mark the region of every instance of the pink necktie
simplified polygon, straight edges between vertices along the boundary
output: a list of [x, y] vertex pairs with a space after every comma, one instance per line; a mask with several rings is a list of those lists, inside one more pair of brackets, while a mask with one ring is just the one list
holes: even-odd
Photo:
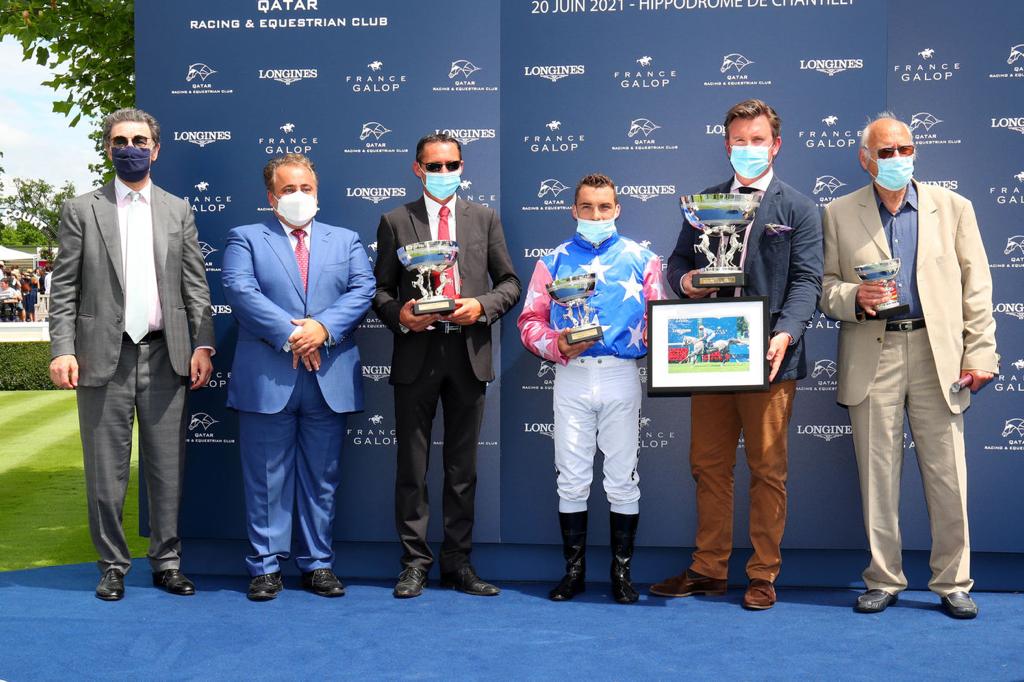
[[306, 233], [303, 229], [297, 229], [292, 231], [292, 235], [297, 238], [297, 243], [295, 249], [295, 253], [298, 267], [303, 284], [305, 290], [308, 286], [307, 282], [308, 276], [309, 252], [304, 240]]
[[[451, 240], [448, 218], [451, 212], [447, 205], [441, 207], [439, 213], [438, 240]], [[448, 298], [455, 299], [456, 295], [453, 276], [454, 276], [453, 268], [446, 272], [445, 285], [441, 294]], [[440, 284], [440, 275], [435, 275], [435, 287]]]

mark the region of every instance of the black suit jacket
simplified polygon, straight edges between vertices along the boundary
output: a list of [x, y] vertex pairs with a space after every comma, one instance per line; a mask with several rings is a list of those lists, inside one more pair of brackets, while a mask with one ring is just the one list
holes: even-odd
[[[491, 325], [517, 303], [521, 293], [521, 283], [514, 271], [499, 218], [493, 209], [458, 198], [456, 202], [456, 229], [459, 251], [457, 262], [461, 279], [460, 297], [479, 299], [485, 314], [478, 323], [463, 328], [463, 335], [472, 367], [477, 378], [484, 382], [494, 380], [491, 347]], [[425, 360], [429, 343], [429, 333], [401, 332], [398, 313], [405, 302], [418, 296], [411, 273], [398, 261], [397, 249], [408, 244], [432, 240], [425, 202], [422, 197], [382, 215], [377, 234], [378, 258], [374, 269], [377, 285], [372, 307], [378, 316], [395, 334], [390, 382], [395, 385], [415, 382]]]

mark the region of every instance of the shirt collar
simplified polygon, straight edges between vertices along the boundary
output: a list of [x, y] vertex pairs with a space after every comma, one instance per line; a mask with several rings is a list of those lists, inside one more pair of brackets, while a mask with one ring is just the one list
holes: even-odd
[[[918, 199], [915, 184], [912, 180], [907, 186], [903, 201], [897, 213], [901, 212], [907, 207], [915, 211], [918, 211]], [[877, 205], [882, 209], [888, 210], [884, 205], [883, 201], [873, 183], [872, 186]]]
[[455, 194], [444, 204], [437, 201], [424, 193], [423, 196], [429, 218], [438, 218], [442, 206], [448, 206], [450, 211], [454, 213], [457, 197]]
[[305, 231], [307, 236], [311, 235], [313, 224], [315, 223], [315, 219], [310, 222], [309, 224], [302, 228], [296, 228], [291, 226], [284, 222], [279, 218], [277, 218], [278, 222], [285, 231], [287, 235], [291, 236], [293, 231], [297, 229], [301, 229]]
[[[774, 176], [774, 169], [770, 168], [766, 174], [753, 183], [748, 186], [753, 188], [762, 192], [766, 192]], [[743, 186], [734, 175], [731, 188], [731, 193], [737, 193], [739, 187]]]
[[[120, 178], [115, 177], [114, 182], [115, 193], [118, 205], [125, 204], [130, 193], [134, 191], [122, 182]], [[142, 200], [147, 204], [151, 204], [152, 182], [147, 179], [145, 186], [139, 190]]]

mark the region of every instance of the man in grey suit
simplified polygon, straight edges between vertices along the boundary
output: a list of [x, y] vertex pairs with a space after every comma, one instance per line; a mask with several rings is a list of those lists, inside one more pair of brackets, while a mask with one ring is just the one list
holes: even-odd
[[90, 530], [102, 574], [95, 596], [112, 602], [124, 597], [124, 576], [130, 567], [130, 556], [122, 524], [122, 511], [129, 476], [133, 417], [138, 413], [141, 461], [149, 496], [150, 544], [148, 553], [154, 584], [176, 595], [194, 595], [195, 585], [180, 571], [179, 504], [185, 457], [184, 444], [187, 388], [200, 389], [211, 377], [214, 339], [209, 292], [193, 214], [187, 202], [165, 192], [150, 181], [150, 167], [159, 155], [160, 126], [150, 114], [137, 109], [120, 109], [103, 120], [103, 145], [117, 172], [116, 180], [64, 203], [59, 224], [59, 253], [52, 279], [50, 319], [51, 353], [50, 376], [56, 387], [76, 389], [85, 469]]
[[[494, 210], [456, 197], [463, 165], [459, 140], [441, 132], [420, 139], [411, 169], [424, 186], [423, 196], [382, 216], [377, 232], [378, 256], [374, 273], [378, 282], [372, 308], [395, 335], [390, 383], [394, 386], [398, 446], [396, 480], [396, 523], [403, 549], [403, 569], [393, 593], [398, 599], [420, 596], [434, 558], [426, 540], [429, 515], [426, 479], [432, 422], [440, 399], [444, 415], [444, 524], [444, 540], [440, 557], [442, 585], [470, 594], [485, 596], [498, 595], [498, 588], [479, 579], [470, 563], [476, 482], [476, 450], [483, 413], [486, 383], [493, 379], [490, 327], [518, 301], [522, 287], [511, 263], [500, 221]], [[416, 315], [413, 277], [399, 262], [396, 249], [413, 243], [433, 240], [455, 240], [460, 246], [454, 273], [442, 292], [455, 300], [456, 309], [447, 315], [430, 314]]]

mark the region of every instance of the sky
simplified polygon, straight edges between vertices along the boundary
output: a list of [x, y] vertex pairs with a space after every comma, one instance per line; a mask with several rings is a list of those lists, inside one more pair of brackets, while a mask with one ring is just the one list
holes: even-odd
[[52, 101], [68, 96], [40, 84], [50, 78], [50, 71], [32, 61], [22, 62], [22, 51], [19, 43], [11, 38], [0, 39], [0, 73], [4, 73], [4, 84], [0, 92], [0, 150], [4, 155], [0, 160], [0, 166], [4, 168], [5, 191], [9, 193], [12, 189], [10, 180], [17, 177], [43, 179], [55, 186], [60, 186], [70, 179], [79, 195], [90, 189], [97, 183], [94, 175], [89, 172], [88, 165], [95, 162], [96, 156], [88, 136], [93, 127], [93, 121], [83, 118], [75, 128], [68, 127], [69, 117], [52, 112]]

